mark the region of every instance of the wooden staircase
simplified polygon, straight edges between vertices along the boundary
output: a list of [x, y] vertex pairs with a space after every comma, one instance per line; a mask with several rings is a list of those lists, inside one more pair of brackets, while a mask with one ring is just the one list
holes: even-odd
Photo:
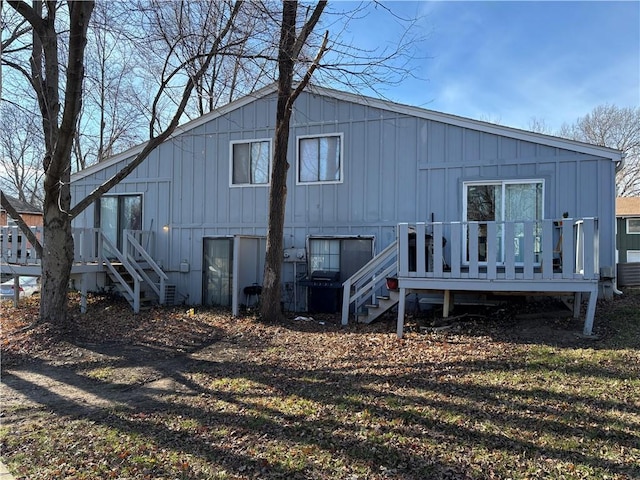
[[375, 295], [375, 303], [366, 304], [361, 312], [356, 313], [356, 320], [361, 323], [370, 323], [375, 320], [398, 304], [399, 300], [399, 292], [396, 290], [387, 290], [386, 294]]
[[149, 309], [154, 303], [166, 304], [168, 295], [173, 303], [175, 299], [175, 285], [169, 285], [165, 282], [169, 278], [142, 246], [132, 232], [124, 231], [124, 246], [122, 252], [117, 249], [109, 239], [102, 235], [101, 239], [109, 254], [113, 255], [112, 259], [104, 258], [106, 271], [117, 291], [121, 295], [129, 302], [135, 313]]
[[[117, 274], [107, 269], [107, 274], [116, 292], [128, 301], [129, 304], [135, 309], [136, 302], [135, 295], [135, 277], [127, 270], [126, 266], [121, 263], [112, 263], [113, 266], [117, 273]], [[151, 298], [146, 289], [141, 288], [138, 300], [138, 310], [140, 311], [149, 310], [154, 303], [157, 303], [157, 299]]]
[[343, 283], [342, 324], [347, 326], [350, 315], [354, 316], [357, 321], [363, 323], [370, 323], [399, 303], [399, 292], [387, 288], [387, 278], [397, 275], [397, 242], [394, 242]]

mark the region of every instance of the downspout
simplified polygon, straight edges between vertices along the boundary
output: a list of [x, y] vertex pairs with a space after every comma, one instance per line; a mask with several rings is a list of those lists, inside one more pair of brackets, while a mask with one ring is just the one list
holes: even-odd
[[[616, 175], [623, 167], [627, 156], [625, 152], [621, 153], [620, 161], [616, 163], [615, 170]], [[615, 295], [623, 295], [623, 292], [617, 288], [617, 266], [615, 274], [613, 278], [612, 285], [612, 290]], [[615, 229], [616, 245], [617, 243], [617, 217], [615, 220]], [[616, 246], [616, 252], [617, 250], [617, 244]], [[614, 216], [615, 219], [615, 213]]]
[[615, 295], [623, 295], [623, 292], [618, 289], [617, 286], [617, 276], [613, 278], [612, 285], [612, 290]]

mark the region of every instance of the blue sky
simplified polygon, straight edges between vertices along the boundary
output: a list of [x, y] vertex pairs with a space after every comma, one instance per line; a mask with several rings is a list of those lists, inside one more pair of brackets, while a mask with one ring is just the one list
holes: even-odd
[[[543, 120], [554, 131], [564, 123], [572, 123], [598, 105], [608, 103], [620, 106], [640, 106], [640, 0], [622, 2], [594, 2], [588, 1], [554, 2], [549, 1], [527, 2], [488, 1], [384, 2], [396, 15], [407, 17], [419, 17], [418, 32], [426, 38], [416, 46], [416, 59], [411, 66], [420, 80], [408, 80], [401, 85], [384, 89], [385, 96], [391, 100], [453, 114], [490, 121], [526, 129], [533, 117]], [[402, 30], [388, 13], [375, 7], [366, 19], [353, 23], [348, 27], [358, 45], [383, 45], [394, 38]]]

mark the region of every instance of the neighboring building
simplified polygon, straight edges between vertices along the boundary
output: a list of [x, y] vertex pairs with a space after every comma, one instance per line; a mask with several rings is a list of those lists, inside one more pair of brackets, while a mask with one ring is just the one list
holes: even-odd
[[616, 223], [618, 267], [617, 265], [618, 286], [631, 286], [640, 285], [640, 197], [618, 197], [616, 200]]
[[[600, 268], [615, 272], [615, 170], [622, 156], [615, 150], [313, 86], [297, 98], [291, 122], [283, 258], [284, 307], [295, 311], [313, 307], [339, 310], [341, 300], [334, 289], [382, 252], [393, 250], [401, 232], [427, 231], [432, 241], [428, 272], [422, 272], [424, 240], [414, 238], [413, 259], [392, 261], [383, 274], [399, 275], [418, 263], [418, 270], [407, 275], [459, 280], [460, 290], [494, 289], [591, 292], [597, 287]], [[175, 301], [189, 304], [228, 305], [236, 312], [240, 304], [252, 302], [244, 289], [261, 283], [268, 216], [269, 176], [273, 146], [277, 91], [272, 85], [184, 125], [119, 184], [74, 220], [74, 227], [97, 227], [115, 250], [128, 243], [124, 230], [142, 230], [136, 256], [143, 247], [160, 267], [167, 283], [175, 286]], [[72, 198], [78, 201], [111, 176], [142, 149], [142, 145], [72, 175]], [[353, 310], [363, 308], [361, 300], [353, 303], [347, 291], [344, 297]], [[426, 226], [399, 227], [402, 222], [427, 222]], [[413, 281], [412, 288], [439, 288], [434, 286]], [[568, 213], [564, 229], [553, 222]], [[368, 292], [372, 298], [379, 285]], [[350, 291], [361, 287], [352, 282]], [[586, 279], [589, 288], [579, 286]]]
[[[41, 209], [19, 199], [5, 193], [5, 196], [16, 210], [21, 216], [27, 225], [32, 226], [43, 226], [43, 214]], [[16, 224], [15, 220], [10, 217], [5, 210], [5, 209], [0, 206], [0, 226], [15, 226]]]
[[621, 263], [640, 262], [640, 197], [618, 197], [616, 200], [616, 215], [618, 262]]

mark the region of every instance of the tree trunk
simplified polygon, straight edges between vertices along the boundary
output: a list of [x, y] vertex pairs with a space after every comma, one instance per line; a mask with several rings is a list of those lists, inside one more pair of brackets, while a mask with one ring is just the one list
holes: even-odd
[[281, 266], [283, 259], [283, 233], [287, 190], [286, 185], [287, 173], [289, 166], [287, 159], [290, 120], [292, 105], [290, 101], [294, 64], [294, 54], [297, 2], [291, 1], [284, 1], [283, 6], [281, 33], [278, 60], [279, 75], [278, 80], [278, 95], [274, 150], [269, 201], [269, 214], [261, 308], [261, 315], [264, 320], [275, 321], [282, 319], [281, 302]]
[[[64, 332], [71, 330], [67, 312], [67, 293], [74, 254], [70, 213], [71, 203], [70, 186], [71, 152], [82, 102], [82, 86], [84, 75], [84, 54], [87, 41], [86, 35], [94, 4], [90, 1], [67, 1], [69, 23], [66, 66], [60, 63], [55, 17], [57, 12], [55, 2], [46, 3], [47, 11], [43, 19], [42, 2], [33, 2], [34, 8], [25, 2], [10, 0], [9, 4], [30, 23], [33, 29], [32, 59], [31, 63], [32, 85], [37, 96], [42, 118], [46, 152], [43, 162], [44, 171], [43, 242], [40, 312], [40, 321], [53, 324]], [[60, 73], [62, 66], [66, 75], [64, 86], [64, 107], [60, 120]]]
[[296, 24], [297, 2], [284, 0], [278, 60], [278, 99], [276, 117], [275, 140], [269, 199], [269, 214], [263, 282], [263, 288], [261, 296], [261, 315], [264, 320], [275, 321], [282, 319], [281, 298], [281, 276], [283, 256], [283, 243], [285, 212], [287, 190], [286, 186], [289, 164], [287, 160], [290, 120], [294, 102], [310, 80], [311, 76], [326, 48], [327, 36], [326, 34], [318, 55], [297, 88], [293, 91], [293, 73], [298, 56], [305, 42], [317, 23], [327, 2], [319, 1], [312, 14], [302, 27], [300, 35], [296, 36]]
[[45, 181], [45, 192], [43, 242], [46, 253], [42, 256], [42, 286], [40, 305], [40, 321], [54, 324], [65, 333], [72, 333], [72, 324], [69, 320], [67, 313], [67, 295], [74, 254], [74, 246], [71, 231], [71, 221], [67, 212], [70, 208], [70, 189], [68, 181], [59, 189], [57, 184], [52, 185], [53, 179], [48, 176]]

